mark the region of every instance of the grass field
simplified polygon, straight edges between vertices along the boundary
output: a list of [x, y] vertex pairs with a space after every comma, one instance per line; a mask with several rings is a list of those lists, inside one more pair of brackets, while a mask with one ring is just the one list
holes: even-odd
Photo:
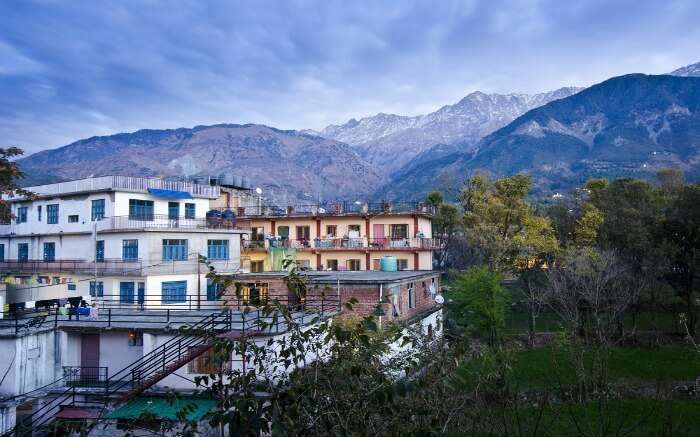
[[[646, 382], [691, 381], [700, 376], [700, 353], [693, 350], [674, 347], [661, 349], [617, 348], [610, 350], [606, 357], [609, 381], [641, 381]], [[523, 388], [552, 386], [561, 384], [566, 385], [576, 381], [573, 354], [569, 351], [547, 347], [529, 351], [513, 352], [512, 357], [512, 372], [510, 376], [513, 384]], [[464, 377], [469, 380], [470, 376], [481, 364], [477, 361], [473, 361], [464, 365], [462, 369]], [[584, 353], [584, 361], [589, 368], [593, 355]]]

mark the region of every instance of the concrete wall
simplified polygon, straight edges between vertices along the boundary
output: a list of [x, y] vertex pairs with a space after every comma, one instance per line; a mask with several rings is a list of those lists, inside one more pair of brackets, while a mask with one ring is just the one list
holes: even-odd
[[143, 346], [129, 346], [129, 333], [126, 331], [102, 331], [100, 334], [100, 366], [104, 367], [108, 367], [108, 374], [110, 375], [117, 372], [143, 356]]
[[2, 395], [15, 395], [31, 391], [47, 384], [57, 378], [57, 369], [61, 367], [57, 361], [54, 331], [37, 332], [16, 337], [8, 337], [0, 339], [0, 378], [6, 375], [0, 387]]

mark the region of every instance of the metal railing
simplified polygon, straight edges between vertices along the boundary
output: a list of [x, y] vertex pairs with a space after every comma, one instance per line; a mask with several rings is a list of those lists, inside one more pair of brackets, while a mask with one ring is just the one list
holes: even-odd
[[97, 231], [116, 230], [152, 229], [185, 230], [249, 230], [251, 226], [250, 220], [240, 219], [204, 218], [187, 218], [183, 217], [173, 218], [167, 215], [153, 214], [146, 215], [136, 215], [107, 217], [97, 223]]
[[261, 240], [243, 240], [243, 249], [269, 249], [270, 247], [289, 248], [300, 250], [352, 250], [359, 249], [372, 251], [373, 250], [391, 251], [394, 250], [432, 250], [441, 248], [443, 244], [439, 239], [417, 237], [415, 238], [371, 238], [362, 237], [358, 238], [325, 238], [303, 239], [281, 239], [281, 238]]
[[27, 260], [7, 259], [0, 262], [0, 270], [7, 272], [38, 273], [43, 272], [66, 272], [80, 274], [91, 274], [96, 271], [99, 275], [121, 275], [142, 269], [142, 260], [105, 259], [95, 262], [82, 259], [60, 259], [51, 261], [37, 260]]
[[76, 387], [104, 387], [108, 379], [108, 367], [75, 366], [63, 366], [63, 377], [67, 386]]
[[[184, 181], [174, 181], [155, 178], [151, 178], [124, 176], [103, 176], [30, 187], [26, 187], [27, 190], [39, 196], [46, 196], [104, 190], [121, 190], [139, 192], [144, 192], [150, 189], [161, 189], [188, 192], [194, 197], [217, 199], [221, 191], [219, 186], [202, 185]], [[20, 199], [24, 196], [11, 197], [12, 200]]]
[[[435, 208], [422, 202], [393, 202], [365, 203], [345, 201], [317, 204], [305, 204], [283, 207], [271, 205], [251, 206], [240, 207], [232, 210], [240, 217], [270, 217], [293, 216], [323, 216], [356, 215], [401, 214], [412, 214], [435, 215]], [[220, 210], [227, 210], [227, 208], [220, 208]]]

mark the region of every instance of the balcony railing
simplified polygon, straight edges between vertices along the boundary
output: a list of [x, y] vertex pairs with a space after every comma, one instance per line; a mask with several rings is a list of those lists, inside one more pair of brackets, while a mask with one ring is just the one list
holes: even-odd
[[[144, 192], [150, 189], [161, 189], [188, 192], [194, 197], [216, 199], [220, 193], [220, 188], [216, 186], [204, 185], [181, 181], [173, 181], [155, 178], [134, 177], [126, 176], [102, 176], [39, 186], [27, 187], [27, 190], [39, 196], [48, 196], [93, 191], [116, 190], [139, 192]], [[12, 199], [20, 199], [20, 196]]]
[[130, 230], [145, 229], [174, 230], [244, 230], [250, 229], [250, 220], [242, 219], [204, 218], [187, 218], [181, 217], [175, 218], [171, 218], [167, 215], [154, 215], [122, 216], [108, 217], [98, 222], [97, 221], [98, 231], [113, 230]]
[[96, 367], [74, 366], [63, 366], [63, 375], [66, 385], [70, 387], [104, 387], [108, 379], [108, 367]]
[[272, 247], [296, 249], [297, 250], [337, 250], [341, 251], [354, 250], [385, 251], [408, 250], [432, 250], [441, 248], [442, 244], [441, 240], [430, 238], [362, 238], [327, 238], [305, 239], [282, 239], [248, 240], [243, 240], [243, 248], [250, 250], [266, 250]]
[[374, 203], [363, 203], [342, 201], [333, 203], [298, 205], [283, 207], [267, 205], [239, 207], [233, 211], [240, 217], [272, 217], [295, 216], [324, 216], [357, 215], [398, 214], [412, 214], [435, 215], [435, 208], [422, 202], [402, 202], [394, 203], [390, 202]]
[[142, 267], [142, 260], [105, 259], [97, 262], [77, 259], [63, 259], [51, 261], [37, 260], [8, 260], [0, 261], [0, 270], [7, 272], [38, 273], [45, 272], [62, 272], [80, 274], [91, 274], [96, 272], [101, 275], [124, 275], [129, 273], [138, 272]]

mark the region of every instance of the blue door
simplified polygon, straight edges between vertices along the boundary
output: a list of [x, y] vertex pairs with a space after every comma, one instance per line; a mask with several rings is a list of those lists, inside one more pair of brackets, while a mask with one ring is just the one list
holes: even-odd
[[145, 283], [139, 281], [138, 286], [138, 303], [142, 305], [145, 301]]
[[120, 282], [120, 303], [134, 303], [134, 282]]

